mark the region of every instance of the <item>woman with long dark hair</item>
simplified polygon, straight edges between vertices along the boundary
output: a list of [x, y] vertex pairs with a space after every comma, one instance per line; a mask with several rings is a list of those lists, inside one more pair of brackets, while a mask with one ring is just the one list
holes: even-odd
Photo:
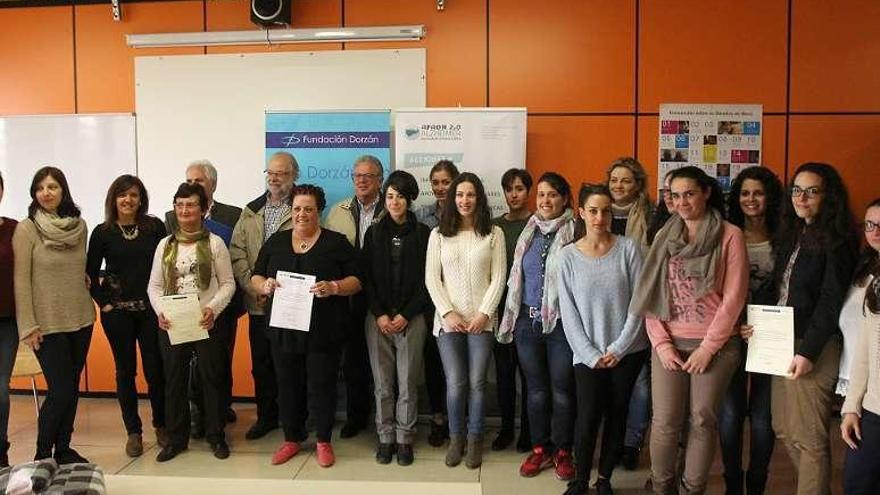
[[[763, 494], [766, 484], [769, 464], [775, 442], [771, 421], [771, 375], [756, 373], [746, 373], [745, 368], [745, 349], [743, 345], [739, 366], [730, 383], [719, 417], [719, 427], [722, 457], [725, 469], [724, 479], [728, 495], [742, 494], [744, 487], [742, 460], [743, 428], [745, 417], [749, 417], [750, 435], [749, 467], [745, 477], [745, 486], [749, 495]], [[776, 175], [769, 169], [758, 166], [743, 170], [733, 182], [728, 198], [728, 209], [729, 221], [743, 230], [750, 267], [748, 304], [772, 305], [774, 292], [772, 275], [774, 262], [772, 240], [778, 226], [783, 197], [782, 184]]]
[[[145, 187], [138, 177], [126, 174], [119, 177], [110, 185], [105, 202], [105, 222], [97, 226], [90, 237], [86, 269], [91, 281], [91, 294], [100, 309], [100, 319], [114, 357], [116, 380], [116, 392], [128, 436], [125, 447], [126, 455], [138, 458], [143, 452], [142, 423], [138, 413], [138, 400], [135, 379], [137, 372], [137, 348], [140, 347], [141, 361], [147, 382], [154, 427], [158, 444], [162, 447], [166, 446], [164, 380], [159, 344], [158, 322], [146, 292], [149, 279], [152, 258], [159, 242], [167, 234], [162, 221], [148, 214], [149, 200]], [[101, 274], [101, 265], [106, 262], [106, 267]]]
[[70, 447], [78, 403], [80, 375], [84, 367], [90, 343], [95, 314], [86, 276], [86, 250], [87, 226], [73, 200], [65, 175], [56, 167], [46, 166], [36, 171], [30, 189], [31, 203], [28, 209], [28, 217], [19, 223], [13, 236], [15, 304], [20, 341], [34, 350], [48, 384], [48, 394], [41, 407], [38, 423], [36, 459], [52, 457], [60, 464], [88, 461]]
[[[723, 198], [719, 184], [699, 168], [688, 165], [671, 173], [671, 195], [677, 215], [672, 216], [656, 236], [647, 257], [632, 303], [633, 312], [646, 317], [647, 330], [652, 346], [652, 392], [653, 412], [650, 444], [653, 493], [665, 494], [680, 488], [689, 494], [705, 492], [716, 443], [718, 410], [739, 360], [739, 341], [731, 339], [744, 304], [748, 287], [748, 261], [741, 230], [723, 219]], [[679, 443], [683, 433], [687, 433], [683, 478], [679, 479], [677, 468]]]
[[[9, 443], [8, 438], [8, 425], [10, 404], [9, 393], [9, 383], [14, 365], [19, 343], [15, 317], [15, 306], [13, 276], [14, 268], [14, 261], [12, 239], [17, 223], [14, 219], [0, 216], [0, 468], [7, 467], [9, 463], [8, 456]], [[0, 201], [2, 201], [4, 190], [4, 184], [2, 174], [0, 174]]]
[[434, 327], [447, 380], [447, 408], [449, 419], [450, 442], [445, 462], [451, 467], [458, 465], [463, 457], [466, 439], [467, 456], [464, 462], [468, 468], [475, 469], [482, 464], [482, 441], [485, 419], [485, 384], [494, 341], [493, 334], [497, 325], [495, 314], [503, 291], [506, 267], [504, 239], [502, 229], [492, 225], [487, 197], [480, 178], [471, 173], [461, 173], [450, 186], [451, 198], [447, 201], [439, 226], [433, 229], [429, 238], [425, 276], [425, 284], [436, 309]]
[[772, 388], [772, 424], [777, 436], [787, 448], [797, 471], [797, 495], [830, 493], [831, 473], [830, 420], [840, 361], [841, 343], [838, 319], [854, 269], [858, 242], [847, 191], [838, 172], [830, 165], [822, 163], [806, 163], [797, 168], [789, 187], [791, 200], [785, 202], [776, 244], [776, 261], [774, 276], [778, 292], [777, 305], [794, 307], [795, 355], [791, 363], [788, 377], [774, 377]]

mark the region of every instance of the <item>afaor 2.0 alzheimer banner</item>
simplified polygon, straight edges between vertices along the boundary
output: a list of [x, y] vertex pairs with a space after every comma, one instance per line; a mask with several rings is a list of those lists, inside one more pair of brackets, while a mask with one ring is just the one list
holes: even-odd
[[297, 183], [318, 185], [324, 189], [328, 207], [340, 200], [353, 195], [353, 185], [351, 177], [352, 165], [357, 158], [366, 154], [374, 155], [382, 162], [386, 173], [390, 167], [390, 110], [373, 111], [323, 111], [301, 112], [266, 112], [266, 158], [279, 151], [285, 151], [294, 155], [299, 163], [300, 173]]
[[526, 108], [438, 108], [433, 109], [401, 109], [395, 111], [395, 156], [396, 168], [408, 171], [415, 176], [419, 183], [420, 193], [416, 208], [428, 205], [434, 201], [429, 175], [431, 167], [438, 161], [444, 159], [451, 160], [461, 172], [467, 171], [475, 173], [483, 182], [494, 217], [507, 211], [500, 182], [501, 177], [508, 168], [525, 168], [526, 148]]

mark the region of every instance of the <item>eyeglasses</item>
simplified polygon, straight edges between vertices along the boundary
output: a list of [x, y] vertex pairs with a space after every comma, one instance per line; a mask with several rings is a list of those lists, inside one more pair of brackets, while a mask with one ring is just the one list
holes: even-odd
[[806, 199], [812, 199], [822, 193], [822, 189], [817, 186], [810, 187], [806, 188], [801, 188], [798, 186], [792, 186], [789, 191], [791, 198], [798, 198], [803, 195]]
[[174, 204], [174, 208], [179, 210], [192, 209], [200, 208], [200, 204], [196, 202], [175, 202]]
[[317, 208], [310, 206], [294, 206], [292, 209], [293, 213], [300, 213], [311, 214], [317, 211]]
[[373, 179], [379, 177], [379, 174], [369, 173], [355, 173], [357, 174], [352, 174], [352, 177], [354, 181], [361, 180], [368, 180]]
[[880, 223], [873, 222], [869, 220], [866, 220], [863, 225], [864, 231], [867, 232], [872, 232], [879, 227], [880, 227]]
[[291, 172], [288, 171], [284, 172], [276, 172], [268, 170], [265, 170], [264, 173], [267, 176], [273, 178], [283, 178], [287, 177], [291, 175]]

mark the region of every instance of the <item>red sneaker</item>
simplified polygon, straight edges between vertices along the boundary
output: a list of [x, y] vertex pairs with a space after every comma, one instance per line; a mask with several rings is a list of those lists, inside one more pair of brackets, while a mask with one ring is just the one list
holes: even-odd
[[329, 442], [317, 442], [316, 447], [316, 455], [319, 466], [324, 467], [328, 467], [332, 466], [335, 462], [335, 456], [333, 451], [332, 446]]
[[285, 463], [298, 454], [300, 450], [300, 446], [298, 443], [285, 441], [280, 446], [273, 455], [271, 461], [272, 465], [279, 465]]
[[553, 465], [554, 463], [552, 456], [545, 451], [543, 446], [535, 446], [532, 451], [523, 462], [520, 467], [520, 475], [524, 477], [533, 477], [538, 475], [543, 470]]
[[553, 463], [555, 466], [555, 470], [556, 478], [562, 481], [569, 481], [575, 478], [575, 470], [571, 453], [567, 450], [561, 449], [557, 449], [557, 450], [553, 457]]

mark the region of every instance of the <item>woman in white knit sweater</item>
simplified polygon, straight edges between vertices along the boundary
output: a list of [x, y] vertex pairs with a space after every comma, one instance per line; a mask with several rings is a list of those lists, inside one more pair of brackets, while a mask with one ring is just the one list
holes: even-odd
[[[485, 383], [494, 341], [493, 333], [497, 325], [495, 315], [503, 291], [506, 272], [505, 245], [502, 229], [491, 224], [487, 199], [481, 180], [473, 173], [462, 173], [450, 185], [451, 201], [446, 201], [439, 226], [433, 229], [429, 238], [425, 276], [427, 288], [436, 310], [434, 329], [447, 379], [447, 406], [449, 419], [450, 441], [445, 463], [452, 468], [460, 463], [465, 450], [465, 434], [467, 434], [467, 467], [474, 469], [481, 465], [485, 407]], [[466, 410], [470, 416], [465, 426]]]

